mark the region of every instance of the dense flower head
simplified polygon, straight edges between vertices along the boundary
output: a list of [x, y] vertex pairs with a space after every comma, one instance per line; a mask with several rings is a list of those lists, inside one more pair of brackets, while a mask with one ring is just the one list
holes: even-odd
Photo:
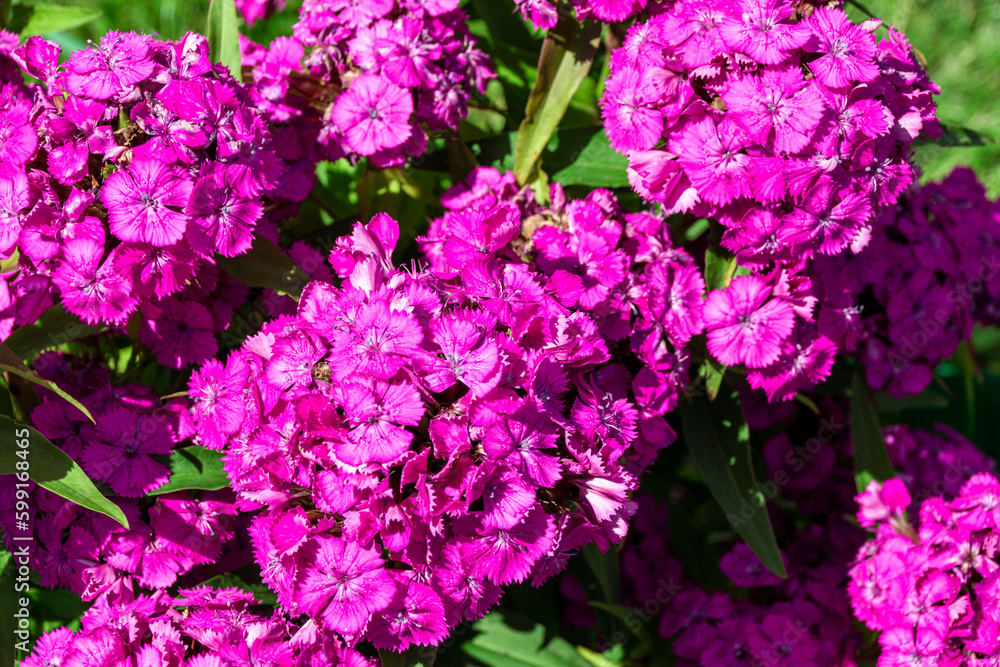
[[[965, 482], [957, 496], [926, 497], [910, 522], [898, 508], [908, 496], [901, 480], [890, 480], [859, 495], [859, 520], [874, 527], [872, 537], [859, 551], [851, 571], [850, 596], [855, 613], [870, 629], [879, 631], [884, 664], [986, 665], [995, 663], [1000, 656], [997, 610], [998, 599], [996, 554], [1000, 524], [1000, 483], [992, 473], [982, 472]], [[892, 512], [878, 512], [879, 501], [872, 498], [898, 497]]]
[[[152, 495], [170, 481], [169, 456], [187, 445], [193, 432], [186, 399], [160, 400], [150, 386], [114, 383], [110, 370], [96, 362], [54, 352], [44, 352], [33, 364], [40, 375], [80, 398], [95, 419], [93, 423], [80, 411], [45, 389], [30, 415], [32, 426], [81, 466], [91, 480], [110, 489], [109, 494], [128, 518], [129, 528], [29, 482], [28, 498], [34, 539], [30, 544], [31, 566], [39, 572], [43, 587], [64, 587], [89, 600], [112, 598], [136, 589], [161, 590], [171, 587], [195, 567], [216, 562], [221, 568], [223, 548], [234, 536], [237, 511], [232, 491], [177, 491]], [[16, 546], [10, 539], [16, 535], [13, 512], [0, 520], [8, 551]], [[14, 500], [16, 483], [13, 475], [0, 477], [0, 498]]]
[[[630, 453], [635, 470], [640, 471], [654, 461], [661, 442], [674, 440], [675, 435], [662, 416], [672, 410], [689, 385], [690, 341], [704, 330], [704, 279], [692, 256], [672, 242], [670, 229], [664, 221], [648, 213], [627, 214], [611, 192], [597, 189], [581, 200], [569, 200], [559, 185], [551, 187], [551, 205], [537, 205], [529, 189], [517, 190], [512, 174], [480, 167], [442, 197], [447, 213], [432, 222], [426, 235], [418, 240], [433, 270], [443, 275], [459, 274], [474, 285], [476, 298], [493, 313], [518, 309], [535, 294], [543, 293], [571, 312], [573, 325], [563, 328], [566, 340], [595, 329], [614, 355], [615, 371], [606, 375], [621, 386], [614, 393], [615, 400], [630, 399], [639, 411], [629, 422], [639, 435]], [[602, 418], [594, 405], [574, 407], [576, 418], [593, 421], [597, 429]], [[484, 274], [480, 269], [481, 257], [496, 253], [498, 266]]]
[[596, 323], [546, 292], [530, 266], [498, 256], [517, 228], [497, 218], [485, 221], [454, 252], [468, 262], [462, 272], [393, 267], [391, 256], [400, 232], [395, 220], [381, 214], [338, 241], [329, 258], [338, 279], [309, 283], [295, 313], [272, 320], [223, 363], [209, 361], [193, 376], [189, 391], [201, 444], [224, 451], [225, 466], [243, 509], [261, 509], [249, 529], [263, 576], [286, 612], [311, 616], [302, 641], [336, 637], [350, 646], [365, 639], [381, 650], [438, 643], [459, 621], [480, 618], [499, 598], [505, 585], [530, 579], [537, 584], [562, 569], [569, 555], [592, 541], [604, 548], [622, 538], [635, 505], [626, 496], [635, 485], [633, 449], [657, 449], [669, 443], [667, 428], [642, 428], [648, 418], [635, 402], [630, 373], [614, 361]]
[[0, 96], [7, 132], [0, 176], [1, 256], [19, 251], [19, 269], [13, 284], [17, 325], [29, 324], [58, 298], [67, 311], [90, 324], [124, 324], [139, 310], [142, 315], [142, 337], [163, 364], [177, 369], [216, 354], [215, 334], [228, 326], [228, 314], [242, 299], [215, 265], [216, 254], [231, 258], [249, 250], [263, 214], [262, 195], [276, 185], [281, 165], [271, 149], [267, 126], [240, 84], [209, 60], [206, 39], [191, 33], [178, 42], [162, 42], [141, 34], [112, 32], [59, 65], [59, 46], [34, 36], [14, 53], [26, 73], [40, 80], [31, 103], [7, 92]]
[[811, 276], [821, 300], [817, 316], [820, 327], [843, 351], [854, 354], [864, 363], [868, 383], [895, 396], [915, 395], [930, 386], [934, 367], [952, 355], [961, 341], [969, 339], [974, 324], [995, 325], [1000, 319], [1000, 204], [989, 199], [972, 171], [960, 167], [941, 182], [910, 188], [896, 205], [879, 214], [868, 249], [856, 256], [817, 257], [806, 273]]
[[612, 146], [628, 156], [630, 183], [643, 198], [660, 203], [667, 213], [690, 212], [719, 220], [726, 228], [721, 243], [747, 261], [765, 263], [861, 249], [871, 234], [873, 211], [894, 201], [914, 178], [906, 146], [922, 132], [930, 136], [939, 131], [932, 96], [937, 90], [924, 73], [904, 36], [890, 27], [887, 39], [876, 42], [877, 19], [856, 26], [837, 6], [817, 8], [784, 0], [679, 0], [661, 13], [631, 28], [622, 46], [615, 51], [602, 105], [605, 124]]
[[427, 150], [428, 132], [455, 131], [467, 114], [467, 105], [473, 93], [484, 91], [487, 81], [495, 75], [486, 55], [477, 48], [456, 0], [417, 1], [397, 0], [357, 3], [340, 0], [305, 0], [292, 37], [280, 37], [266, 48], [244, 41], [244, 64], [253, 66], [253, 95], [256, 105], [269, 116], [281, 159], [289, 164], [286, 187], [279, 190], [278, 197], [292, 202], [304, 199], [311, 184], [313, 167], [317, 160], [366, 157], [379, 167], [399, 166]]

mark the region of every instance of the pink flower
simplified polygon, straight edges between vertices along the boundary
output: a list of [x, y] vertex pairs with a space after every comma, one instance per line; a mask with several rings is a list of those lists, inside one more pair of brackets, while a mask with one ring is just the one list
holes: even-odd
[[361, 155], [370, 156], [381, 150], [398, 147], [411, 136], [412, 130], [410, 119], [414, 109], [412, 95], [405, 89], [397, 86], [376, 75], [365, 74], [354, 80], [349, 88], [338, 97], [331, 110], [331, 118], [338, 129], [344, 133], [346, 142], [350, 149]]
[[88, 442], [82, 458], [82, 465], [89, 474], [106, 482], [118, 494], [125, 497], [138, 497], [167, 483], [169, 472], [166, 466], [150, 457], [169, 454], [173, 451], [171, 431], [163, 420], [151, 415], [142, 415], [124, 407], [114, 406], [102, 415], [96, 430], [95, 439]]
[[101, 191], [101, 200], [107, 208], [111, 232], [121, 240], [148, 243], [154, 246], [169, 246], [181, 240], [188, 222], [187, 218], [179, 209], [186, 207], [191, 191], [191, 183], [181, 171], [153, 158], [137, 158], [124, 170], [113, 173], [106, 181]]
[[809, 49], [824, 55], [808, 64], [819, 81], [825, 85], [836, 88], [844, 86], [856, 81], [864, 83], [871, 81], [879, 75], [879, 67], [874, 63], [875, 49], [874, 38], [861, 27], [852, 23], [846, 13], [838, 8], [821, 8], [812, 13], [807, 22], [816, 42], [816, 46]]
[[327, 627], [342, 634], [352, 634], [362, 631], [368, 624], [372, 614], [386, 608], [392, 600], [396, 587], [382, 566], [383, 562], [379, 553], [373, 549], [364, 549], [358, 544], [333, 537], [318, 537], [312, 542], [308, 561], [303, 563], [304, 574], [297, 588], [298, 603], [303, 612], [313, 615]]
[[708, 346], [711, 353], [725, 365], [744, 363], [751, 368], [762, 368], [771, 364], [778, 358], [781, 352], [780, 343], [791, 333], [795, 319], [793, 307], [782, 299], [769, 299], [772, 290], [760, 277], [750, 275], [735, 277], [729, 287], [711, 292], [704, 306], [705, 329], [708, 333]]

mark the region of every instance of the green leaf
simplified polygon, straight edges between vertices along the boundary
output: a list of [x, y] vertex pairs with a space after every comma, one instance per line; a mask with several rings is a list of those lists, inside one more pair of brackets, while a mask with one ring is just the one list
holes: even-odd
[[222, 257], [217, 258], [218, 265], [229, 274], [231, 278], [246, 286], [266, 288], [291, 296], [297, 300], [310, 280], [309, 276], [275, 244], [266, 238], [258, 237], [248, 252], [232, 258]]
[[701, 396], [691, 396], [681, 400], [680, 407], [685, 439], [698, 469], [732, 526], [771, 572], [782, 577], [787, 576], [774, 533], [765, 507], [766, 501], [756, 481], [752, 463], [748, 429], [736, 392], [732, 390], [722, 391], [711, 405]]
[[436, 656], [436, 646], [412, 646], [401, 653], [388, 650], [379, 650], [379, 657], [383, 667], [432, 667]]
[[185, 490], [217, 490], [225, 488], [229, 485], [229, 481], [223, 470], [223, 464], [221, 460], [222, 453], [199, 446], [194, 445], [177, 449], [167, 457], [162, 457], [162, 461], [171, 471], [168, 483], [146, 495], [158, 495]]
[[577, 646], [577, 652], [589, 663], [595, 667], [618, 667], [622, 664], [620, 660], [615, 661], [610, 659], [604, 654], [596, 652], [584, 646]]
[[722, 381], [725, 375], [726, 367], [722, 365], [713, 358], [709, 356], [702, 364], [699, 369], [699, 380], [703, 384], [705, 393], [709, 401], [715, 400], [721, 388]]
[[234, 0], [212, 0], [209, 9], [207, 27], [207, 37], [209, 44], [211, 62], [221, 64], [228, 68], [232, 74], [238, 81], [242, 81], [242, 65], [239, 38], [238, 20]]
[[35, 35], [44, 35], [55, 32], [70, 30], [86, 25], [103, 16], [103, 12], [99, 9], [85, 7], [50, 4], [36, 4], [28, 6], [23, 6], [27, 16], [27, 23], [19, 32], [19, 36], [22, 40]]
[[552, 180], [565, 186], [574, 185], [608, 188], [630, 187], [627, 175], [628, 159], [611, 148], [605, 133], [600, 126], [556, 130], [554, 135], [558, 142], [558, 148], [544, 154], [543, 161]]
[[541, 155], [566, 112], [571, 101], [590, 71], [600, 41], [600, 25], [592, 20], [579, 23], [570, 16], [561, 14], [557, 25], [549, 31], [544, 42], [538, 65], [538, 76], [527, 103], [525, 117], [519, 129], [515, 157], [514, 173], [519, 183], [523, 184], [531, 180]]
[[527, 50], [536, 50], [536, 41], [526, 27], [519, 15], [515, 13], [514, 8], [496, 0], [470, 0], [469, 5], [473, 10], [475, 14], [485, 20], [492, 38], [497, 41]]
[[584, 547], [580, 551], [594, 575], [604, 601], [608, 603], [617, 603], [619, 598], [619, 565], [617, 551], [610, 546], [604, 553], [595, 544], [591, 543]]
[[738, 266], [736, 257], [728, 250], [721, 246], [723, 228], [720, 223], [713, 220], [710, 224], [709, 237], [709, 245], [706, 251], [705, 262], [705, 275], [706, 289], [709, 291], [727, 288]]
[[461, 649], [469, 656], [489, 667], [591, 667], [589, 663], [581, 656], [570, 643], [560, 637], [547, 637], [546, 627], [527, 619], [523, 619], [504, 612], [497, 611], [489, 613], [472, 627], [479, 634], [461, 645]]
[[0, 343], [0, 371], [7, 371], [25, 379], [37, 385], [50, 390], [77, 408], [94, 423], [93, 417], [85, 406], [52, 382], [42, 378], [26, 366], [14, 352], [4, 344]]
[[887, 451], [885, 438], [874, 406], [869, 398], [867, 386], [860, 372], [853, 375], [851, 396], [851, 433], [854, 454], [856, 483], [859, 491], [863, 491], [871, 480], [885, 481], [895, 476]]
[[14, 616], [15, 610], [19, 609], [18, 598], [15, 590], [16, 562], [12, 555], [0, 549], [0, 609], [4, 610], [0, 616], [0, 665], [7, 666], [15, 665], [17, 653], [16, 648], [17, 639], [15, 635], [17, 620]]
[[13, 0], [0, 0], [0, 29], [7, 29], [10, 24]]
[[44, 350], [57, 347], [86, 336], [101, 332], [101, 329], [89, 326], [67, 312], [58, 304], [45, 311], [33, 325], [16, 328], [4, 343], [18, 358], [26, 361], [32, 359]]
[[965, 127], [942, 124], [943, 133], [939, 138], [931, 139], [921, 135], [914, 143], [915, 147], [930, 145], [945, 147], [967, 147], [982, 146], [997, 143], [993, 137]]
[[[32, 427], [20, 424], [0, 415], [0, 474], [13, 474], [18, 472], [16, 464], [26, 460], [29, 468], [28, 473], [30, 478], [44, 488], [83, 507], [108, 516], [128, 529], [128, 521], [120, 508], [101, 494], [84, 472], [74, 461]], [[22, 449], [18, 444], [26, 441], [28, 445]], [[20, 452], [25, 452], [23, 460]]]

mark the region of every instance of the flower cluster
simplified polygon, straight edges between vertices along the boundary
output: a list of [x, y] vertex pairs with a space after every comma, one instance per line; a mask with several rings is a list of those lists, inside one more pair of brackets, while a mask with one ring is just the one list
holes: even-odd
[[969, 339], [974, 323], [995, 325], [1000, 318], [1000, 204], [989, 200], [972, 170], [958, 169], [941, 182], [908, 190], [897, 204], [879, 215], [868, 249], [856, 256], [816, 257], [809, 272], [822, 294], [818, 318], [825, 332], [845, 351], [854, 352], [865, 365], [868, 383], [895, 396], [915, 395], [930, 386], [933, 369], [955, 351], [961, 341]]
[[[784, 404], [772, 408], [767, 431], [776, 432], [762, 447], [768, 477], [759, 486], [766, 498], [784, 501], [744, 511], [767, 511], [779, 540], [788, 577], [785, 581], [770, 573], [748, 547], [740, 542], [722, 554], [718, 565], [729, 584], [722, 590], [707, 588], [690, 576], [705, 573], [704, 563], [693, 569], [689, 560], [682, 564], [676, 554], [691, 553], [690, 547], [677, 548], [677, 536], [671, 536], [666, 505], [644, 495], [636, 496], [639, 506], [620, 556], [624, 605], [637, 611], [625, 623], [650, 622], [670, 644], [679, 666], [740, 665], [830, 667], [875, 663], [870, 649], [857, 629], [848, 594], [849, 569], [865, 538], [864, 530], [844, 519], [854, 510], [855, 482], [843, 401], [827, 398], [819, 402], [823, 419], [803, 411], [789, 412]], [[890, 458], [919, 495], [957, 491], [976, 473], [993, 469], [994, 463], [962, 437], [944, 430], [940, 435], [896, 425], [885, 430]], [[577, 580], [565, 576], [560, 585], [567, 602], [563, 617], [575, 626], [594, 627], [596, 619]], [[862, 523], [891, 518], [909, 504], [909, 496], [902, 497], [889, 486], [883, 498], [867, 502]], [[681, 488], [670, 493], [675, 503], [689, 495]], [[728, 517], [735, 525], [750, 518], [742, 512]]]
[[252, 25], [284, 9], [288, 0], [235, 0], [235, 5], [237, 10], [244, 19], [248, 25]]
[[[570, 6], [574, 9], [579, 20], [594, 18], [606, 22], [622, 22], [638, 14], [646, 8], [649, 1], [650, 11], [658, 8], [662, 0], [569, 0]], [[561, 0], [515, 0], [518, 9], [523, 17], [539, 29], [552, 29], [558, 21], [558, 10]]]
[[416, 268], [395, 270], [390, 259], [400, 232], [395, 222], [382, 214], [338, 242], [329, 259], [343, 285], [315, 281], [306, 288], [295, 315], [274, 319], [223, 364], [210, 360], [192, 378], [190, 389], [200, 443], [225, 450], [225, 467], [244, 509], [262, 507], [250, 530], [264, 579], [288, 613], [310, 615], [303, 638], [339, 637], [350, 646], [363, 639], [388, 650], [435, 643], [460, 621], [481, 617], [500, 596], [504, 585], [529, 579], [536, 583], [559, 571], [578, 547], [595, 541], [604, 548], [622, 538], [635, 505], [625, 497], [636, 481], [621, 461], [637, 438], [638, 408], [626, 397], [628, 372], [609, 361], [609, 348], [592, 321], [548, 296], [528, 266], [505, 262], [495, 256], [518, 232], [519, 217], [510, 209], [481, 222], [480, 235], [446, 245], [443, 256], [464, 266], [461, 274], [440, 275]]
[[637, 438], [631, 447], [630, 462], [637, 473], [654, 461], [658, 450], [677, 437], [662, 416], [671, 411], [689, 385], [690, 340], [702, 331], [704, 283], [701, 272], [687, 252], [672, 243], [669, 227], [660, 219], [646, 213], [628, 214], [610, 191], [594, 190], [584, 199], [568, 200], [558, 184], [551, 187], [551, 204], [543, 207], [535, 203], [530, 190], [518, 191], [511, 173], [502, 174], [491, 168], [479, 168], [441, 198], [447, 214], [432, 222], [426, 235], [418, 240], [433, 269], [445, 275], [465, 273], [481, 253], [496, 253], [502, 262], [490, 278], [492, 296], [509, 301], [521, 293], [519, 286], [504, 276], [528, 269], [537, 285], [578, 320], [594, 327], [612, 351], [615, 371], [606, 375], [616, 399], [628, 398], [637, 406]]
[[[311, 661], [316, 655], [303, 655], [289, 641], [294, 628], [277, 615], [267, 618], [254, 610], [254, 595], [235, 589], [196, 588], [182, 589], [175, 597], [160, 593], [150, 596], [124, 595], [120, 598], [96, 605], [83, 616], [82, 629], [75, 633], [66, 627], [47, 632], [38, 641], [32, 653], [19, 663], [25, 667], [48, 667], [52, 665], [86, 665], [90, 667], [108, 667], [128, 664], [197, 667], [233, 667], [249, 665], [269, 665], [285, 667], [317, 665], [322, 663]], [[331, 647], [323, 664], [347, 664], [329, 662], [342, 656], [336, 647]], [[364, 659], [349, 664], [361, 666], [368, 664]]]
[[163, 364], [177, 369], [216, 354], [214, 334], [228, 326], [230, 314], [241, 301], [240, 292], [214, 265], [215, 254], [232, 257], [249, 250], [263, 212], [262, 195], [277, 182], [280, 166], [269, 146], [268, 129], [239, 84], [209, 60], [206, 39], [191, 33], [177, 43], [157, 41], [143, 34], [110, 32], [98, 43], [58, 64], [59, 46], [34, 37], [16, 52], [26, 73], [40, 80], [33, 105], [7, 93], [0, 103], [7, 134], [0, 177], [0, 206], [4, 211], [0, 255], [19, 250], [19, 272], [13, 283], [17, 325], [33, 323], [58, 292], [65, 309], [89, 323], [123, 324], [139, 309], [142, 315], [141, 336]]
[[[89, 599], [131, 591], [135, 584], [147, 589], [165, 589], [197, 565], [218, 564], [224, 543], [233, 538], [237, 511], [231, 491], [166, 493], [147, 500], [142, 497], [161, 488], [170, 479], [166, 458], [193, 432], [185, 401], [177, 398], [163, 405], [149, 386], [115, 384], [107, 367], [47, 351], [34, 362], [39, 374], [80, 398], [97, 422], [92, 424], [82, 412], [47, 391], [31, 414], [31, 421], [41, 434], [80, 464], [91, 479], [110, 488], [130, 524], [127, 529], [105, 516], [84, 508], [31, 483], [31, 522], [36, 538], [28, 545], [33, 566], [39, 571], [43, 587], [64, 587]], [[0, 498], [6, 506], [14, 507], [15, 483], [12, 475], [0, 477]], [[5, 536], [15, 535], [13, 511], [0, 517], [0, 528]]]
[[920, 507], [918, 527], [911, 525], [905, 512], [911, 498], [901, 480], [888, 480], [884, 485], [874, 482], [858, 498], [858, 518], [863, 525], [874, 526], [875, 534], [862, 548], [851, 571], [850, 596], [856, 615], [870, 628], [881, 632], [879, 639], [882, 649], [880, 664], [993, 665], [1000, 656], [1000, 618], [997, 613], [1000, 596], [1000, 576], [996, 560], [1000, 518], [997, 513], [1000, 484], [993, 474], [981, 473], [972, 477], [953, 500], [935, 496], [924, 501]]
[[398, 166], [426, 150], [429, 132], [456, 130], [467, 113], [467, 104], [475, 90], [482, 92], [494, 73], [486, 56], [477, 48], [465, 24], [466, 18], [455, 0], [420, 2], [413, 0], [381, 0], [361, 4], [339, 0], [305, 0], [292, 38], [278, 38], [267, 48], [244, 42], [244, 64], [253, 66], [253, 94], [256, 105], [268, 115], [279, 146], [279, 155], [290, 164], [295, 178], [289, 177], [290, 192], [280, 194], [292, 202], [298, 192], [303, 199], [311, 187], [315, 160], [366, 157], [379, 167]]
[[623, 45], [615, 51], [602, 105], [605, 125], [613, 147], [627, 155], [632, 186], [645, 199], [661, 203], [666, 213], [687, 212], [717, 219], [727, 228], [721, 242], [746, 263], [795, 262], [814, 253], [831, 254], [864, 248], [871, 233], [873, 211], [894, 201], [914, 178], [905, 147], [922, 132], [931, 135], [938, 131], [932, 96], [937, 90], [924, 73], [904, 36], [890, 27], [887, 39], [876, 44], [877, 19], [856, 26], [837, 6], [816, 9], [786, 0], [679, 0], [662, 13], [630, 29]]

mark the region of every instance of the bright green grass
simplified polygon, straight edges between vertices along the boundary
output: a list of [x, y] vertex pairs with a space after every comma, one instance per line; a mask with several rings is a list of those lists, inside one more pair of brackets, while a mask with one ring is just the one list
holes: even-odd
[[[859, 0], [866, 9], [906, 33], [913, 45], [925, 56], [931, 77], [943, 90], [937, 100], [940, 119], [946, 123], [970, 128], [1000, 140], [1000, 0]], [[976, 170], [992, 196], [1000, 196], [1000, 142], [982, 147], [958, 148], [924, 147], [917, 156], [923, 167], [925, 180], [939, 180], [958, 165], [970, 166]], [[855, 6], [848, 10], [857, 18], [865, 17]]]

